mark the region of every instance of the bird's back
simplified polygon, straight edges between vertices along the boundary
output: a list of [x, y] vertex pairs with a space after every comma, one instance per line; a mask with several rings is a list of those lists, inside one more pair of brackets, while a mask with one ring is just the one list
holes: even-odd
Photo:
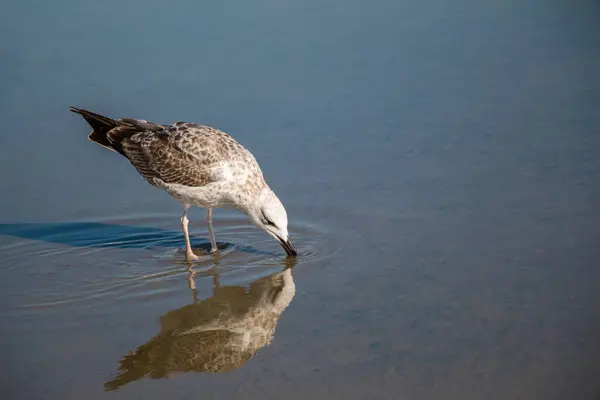
[[127, 158], [142, 176], [152, 185], [164, 188], [164, 185], [182, 185], [186, 187], [202, 187], [214, 182], [229, 181], [243, 185], [249, 182], [260, 185], [264, 182], [261, 170], [252, 154], [228, 134], [212, 127], [186, 122], [177, 122], [171, 125], [161, 125], [142, 120], [126, 118], [116, 120], [85, 110], [71, 107], [71, 111], [82, 115], [93, 129], [88, 138], [101, 146], [118, 152]]
[[207, 126], [183, 122], [177, 122], [158, 131], [146, 130], [127, 137], [122, 142], [122, 148], [125, 155], [146, 180], [155, 185], [157, 179], [168, 184], [177, 184], [192, 187], [201, 187], [213, 182], [223, 181], [237, 177], [242, 177], [262, 180], [262, 173], [253, 155], [245, 148], [229, 135], [217, 129]]

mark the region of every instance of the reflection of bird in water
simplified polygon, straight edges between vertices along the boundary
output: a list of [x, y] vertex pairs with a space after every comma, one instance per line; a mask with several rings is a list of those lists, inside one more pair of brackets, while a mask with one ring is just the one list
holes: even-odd
[[154, 379], [164, 378], [175, 372], [227, 372], [242, 366], [259, 350], [271, 342], [280, 316], [290, 303], [295, 295], [295, 286], [291, 273], [291, 267], [255, 281], [247, 287], [237, 286], [219, 286], [218, 275], [213, 276], [214, 282], [213, 295], [206, 300], [198, 301], [197, 293], [193, 284], [194, 273], [190, 271], [190, 283], [194, 293], [194, 303], [169, 312], [160, 318], [161, 329], [160, 333], [120, 360], [120, 370], [116, 378], [105, 383], [105, 390], [114, 390], [130, 382], [147, 377]]

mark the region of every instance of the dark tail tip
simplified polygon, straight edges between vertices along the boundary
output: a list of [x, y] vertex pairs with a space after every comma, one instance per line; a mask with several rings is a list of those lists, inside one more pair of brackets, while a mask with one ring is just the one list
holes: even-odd
[[107, 133], [119, 124], [114, 120], [105, 116], [72, 106], [69, 106], [69, 110], [74, 113], [81, 115], [87, 122], [93, 130], [88, 137], [90, 140], [112, 150], [115, 150], [107, 137]]
[[73, 106], [69, 106], [69, 111], [76, 113], [81, 115], [83, 110], [75, 107]]
[[99, 130], [103, 131], [112, 129], [118, 125], [117, 121], [99, 114], [83, 109], [77, 108], [70, 105], [70, 111], [81, 115], [90, 125], [93, 129], [97, 131]]

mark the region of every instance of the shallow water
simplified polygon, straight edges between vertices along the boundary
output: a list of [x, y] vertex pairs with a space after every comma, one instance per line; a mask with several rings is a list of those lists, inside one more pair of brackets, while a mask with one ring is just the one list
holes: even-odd
[[[594, 399], [600, 397], [600, 293], [598, 285], [600, 205], [600, 33], [596, 22], [600, 10], [594, 2], [522, 1], [490, 2], [344, 1], [187, 3], [62, 1], [58, 2], [21, 1], [6, 5], [1, 15], [0, 136], [0, 352], [3, 362], [1, 399], [161, 398], [330, 399]], [[203, 257], [190, 269], [185, 261], [178, 203], [144, 182], [124, 159], [86, 141], [87, 125], [66, 109], [71, 104], [118, 117], [136, 117], [163, 123], [179, 120], [198, 121], [228, 131], [255, 154], [267, 179], [287, 207], [293, 241], [301, 256], [288, 261], [279, 245], [233, 210], [216, 210], [213, 218], [220, 254], [210, 256], [203, 212], [190, 212], [193, 245]]]

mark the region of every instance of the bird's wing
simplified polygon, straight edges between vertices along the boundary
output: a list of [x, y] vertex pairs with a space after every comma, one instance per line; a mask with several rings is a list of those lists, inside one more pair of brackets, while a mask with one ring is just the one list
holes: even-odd
[[[225, 155], [214, 138], [214, 129], [200, 125], [184, 123], [177, 123], [159, 130], [145, 130], [130, 136], [122, 141], [122, 148], [125, 155], [142, 176], [152, 184], [156, 183], [155, 178], [170, 184], [179, 184], [192, 187], [200, 187], [220, 179], [214, 172], [216, 167], [225, 160]], [[124, 125], [122, 129], [126, 130], [128, 126]], [[118, 130], [119, 127], [110, 132]]]

